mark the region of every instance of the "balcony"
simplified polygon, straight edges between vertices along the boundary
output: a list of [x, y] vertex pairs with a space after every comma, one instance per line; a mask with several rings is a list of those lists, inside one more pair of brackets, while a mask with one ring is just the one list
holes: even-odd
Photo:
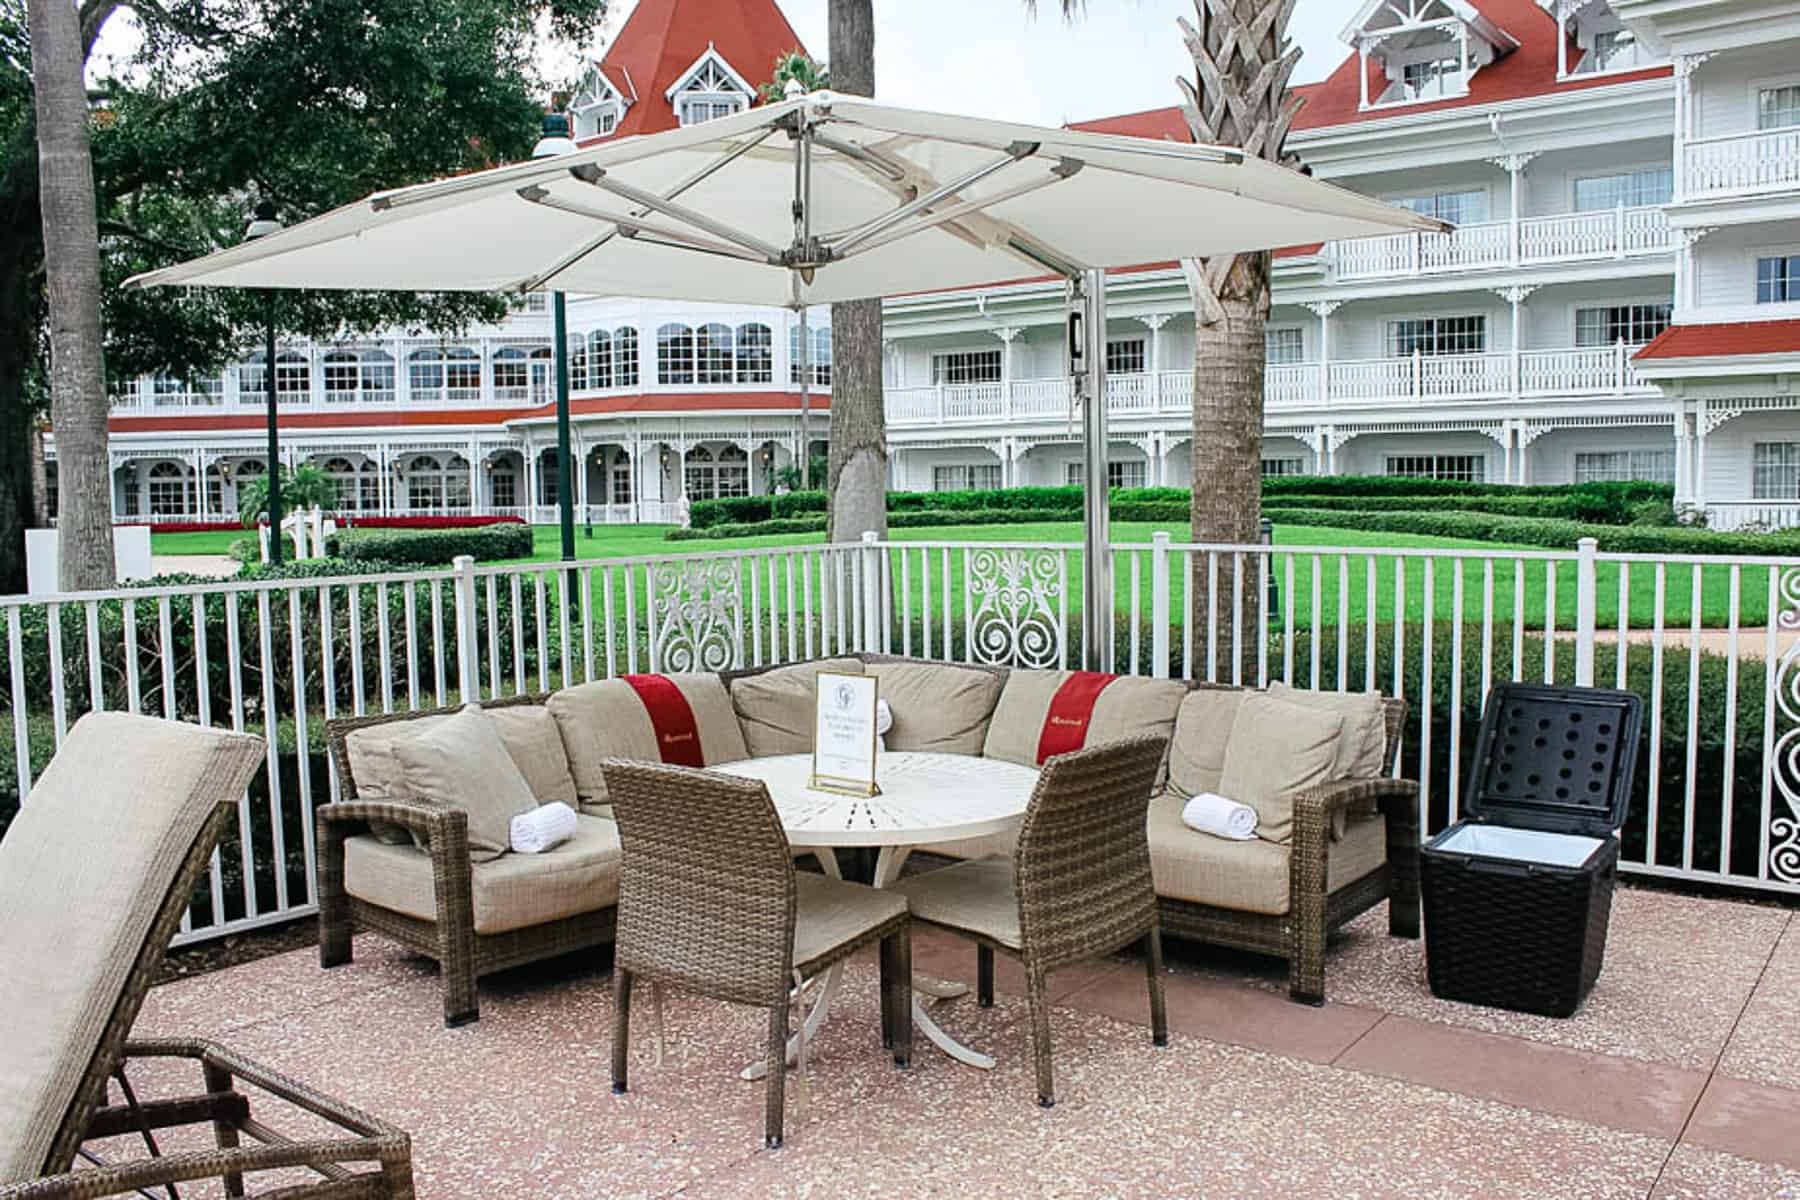
[[1654, 254], [1673, 250], [1673, 240], [1661, 206], [1646, 206], [1521, 219], [1517, 222], [1496, 222], [1462, 225], [1450, 234], [1404, 233], [1330, 243], [1324, 251], [1338, 280], [1378, 279], [1454, 273], [1475, 269], [1527, 266]]
[[1684, 145], [1680, 190], [1682, 199], [1689, 200], [1758, 195], [1800, 189], [1800, 126], [1751, 133], [1692, 140]]
[[[1525, 350], [1517, 356], [1517, 385], [1512, 353], [1397, 357], [1359, 360], [1271, 365], [1266, 370], [1266, 404], [1271, 411], [1291, 408], [1584, 396], [1657, 395], [1656, 387], [1638, 378], [1629, 359], [1636, 347], [1623, 345]], [[888, 425], [898, 428], [939, 427], [1067, 420], [1071, 410], [1071, 392], [1066, 378], [1046, 378], [997, 383], [887, 389]], [[1116, 375], [1108, 379], [1108, 413], [1116, 417], [1186, 414], [1191, 411], [1192, 372], [1180, 370]], [[1329, 373], [1329, 390], [1321, 387], [1324, 372]]]

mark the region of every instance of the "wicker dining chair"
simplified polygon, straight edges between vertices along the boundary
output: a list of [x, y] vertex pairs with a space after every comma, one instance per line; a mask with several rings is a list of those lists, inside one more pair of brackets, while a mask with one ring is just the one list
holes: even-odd
[[[308, 1168], [318, 1179], [282, 1187], [280, 1196], [409, 1200], [414, 1196], [410, 1143], [406, 1133], [208, 1042], [194, 1039], [125, 1040], [244, 789], [267, 755], [261, 738], [121, 713], [95, 713], [74, 724], [0, 844], [0, 1006], [8, 1028], [0, 1055], [0, 1200], [148, 1195], [188, 1181], [219, 1180], [226, 1196], [240, 1196], [259, 1173]], [[188, 1097], [139, 1101], [125, 1074], [128, 1061], [184, 1058], [197, 1067], [202, 1088]], [[308, 1114], [311, 1130], [298, 1140], [282, 1136], [255, 1119], [241, 1081]], [[158, 1131], [209, 1125], [216, 1148], [158, 1154]], [[141, 1137], [151, 1157], [105, 1163], [83, 1143], [122, 1136]], [[123, 1102], [108, 1104], [109, 1081], [116, 1081]], [[78, 1156], [95, 1165], [73, 1169]]]
[[782, 1145], [791, 986], [841, 961], [871, 942], [880, 941], [881, 1033], [898, 1067], [909, 1064], [912, 1044], [910, 923], [902, 895], [795, 870], [788, 839], [764, 784], [688, 768], [619, 761], [604, 763], [603, 772], [617, 821], [622, 849], [614, 972], [616, 1006], [611, 1085], [615, 1094], [627, 1091], [631, 994], [637, 979], [769, 1010], [765, 1145], [772, 1150]]
[[1159, 923], [1146, 831], [1146, 813], [1167, 744], [1161, 737], [1135, 737], [1048, 759], [1034, 789], [1013, 854], [969, 861], [900, 881], [894, 888], [907, 896], [914, 919], [971, 939], [978, 947], [978, 1002], [985, 1007], [992, 1004], [993, 955], [996, 950], [1021, 958], [1026, 974], [1039, 1105], [1054, 1105], [1052, 1056], [1046, 983], [1049, 972], [1071, 963], [1107, 954], [1140, 940], [1145, 943], [1153, 1045], [1168, 1044]]

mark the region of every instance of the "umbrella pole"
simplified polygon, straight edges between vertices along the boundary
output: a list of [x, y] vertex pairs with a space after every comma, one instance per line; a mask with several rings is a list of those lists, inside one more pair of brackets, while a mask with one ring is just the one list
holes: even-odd
[[555, 388], [558, 458], [558, 492], [562, 561], [575, 561], [575, 545], [569, 392], [569, 376], [565, 295], [561, 290], [552, 292]]
[[1111, 672], [1114, 666], [1109, 508], [1109, 441], [1105, 393], [1106, 355], [1106, 282], [1104, 270], [1089, 270], [1070, 275], [1070, 371], [1074, 397], [1081, 406], [1084, 492], [1084, 531], [1082, 616], [1084, 666], [1092, 671]]

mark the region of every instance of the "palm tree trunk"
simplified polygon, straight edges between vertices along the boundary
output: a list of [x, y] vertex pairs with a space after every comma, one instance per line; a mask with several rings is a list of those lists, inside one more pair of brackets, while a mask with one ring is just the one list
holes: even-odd
[[40, 206], [44, 237], [50, 345], [51, 419], [56, 438], [59, 489], [60, 583], [63, 590], [106, 588], [115, 582], [107, 443], [107, 404], [100, 324], [100, 280], [94, 183], [88, 136], [89, 113], [83, 74], [83, 34], [77, 9], [69, 0], [31, 0], [30, 29], [38, 143]]
[[[888, 481], [888, 457], [882, 377], [882, 301], [876, 299], [837, 303], [832, 306], [833, 359], [830, 434], [827, 486], [830, 536], [832, 541], [856, 541], [866, 530], [887, 535], [885, 500]], [[830, 0], [828, 11], [830, 80], [833, 90], [847, 94], [873, 97], [875, 80], [872, 0]]]
[[[1259, 252], [1183, 263], [1195, 309], [1191, 524], [1196, 542], [1251, 543], [1259, 539], [1266, 324], [1271, 302], [1269, 253]], [[1179, 22], [1196, 69], [1195, 81], [1181, 80], [1187, 124], [1196, 141], [1240, 147], [1252, 155], [1284, 163], [1286, 135], [1300, 101], [1286, 96], [1286, 85], [1301, 52], [1287, 44], [1285, 30], [1296, 0], [1195, 0], [1196, 23]], [[1261, 602], [1256, 561], [1245, 561], [1246, 580], [1234, 581], [1235, 564], [1229, 557], [1219, 560], [1216, 612], [1230, 614], [1234, 595], [1242, 598], [1244, 630], [1256, 629]], [[1189, 589], [1191, 629], [1205, 623], [1209, 601], [1206, 557], [1196, 556]], [[1257, 650], [1253, 637], [1235, 649], [1245, 679], [1252, 679]], [[1197, 666], [1216, 670], [1219, 678], [1231, 678], [1231, 650], [1221, 646], [1221, 662]]]

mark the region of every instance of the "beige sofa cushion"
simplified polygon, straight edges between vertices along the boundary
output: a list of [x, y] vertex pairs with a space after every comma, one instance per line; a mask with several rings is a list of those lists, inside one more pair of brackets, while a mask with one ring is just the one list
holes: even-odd
[[908, 662], [874, 662], [865, 669], [879, 679], [878, 694], [888, 702], [894, 721], [884, 740], [889, 751], [912, 751], [980, 755], [988, 734], [990, 722], [1003, 687], [1003, 677], [996, 672], [936, 663]]
[[[381, 724], [353, 731], [345, 737], [344, 743], [359, 800], [403, 802], [418, 799], [406, 784], [403, 770], [392, 749], [396, 742], [417, 736], [434, 728], [448, 716], [432, 716]], [[403, 827], [383, 822], [371, 823], [371, 833], [381, 841], [397, 845], [410, 843], [411, 837]]]
[[1270, 842], [1287, 843], [1293, 834], [1293, 794], [1337, 778], [1336, 767], [1345, 722], [1341, 714], [1316, 706], [1294, 704], [1263, 693], [1246, 695], [1233, 722], [1218, 787], [1219, 794], [1258, 810], [1258, 836]]
[[[1146, 821], [1153, 877], [1157, 896], [1237, 911], [1281, 915], [1290, 911], [1290, 847], [1258, 838], [1245, 841], [1223, 839], [1187, 828], [1179, 819], [1185, 798], [1167, 789], [1152, 800]], [[1334, 891], [1363, 877], [1386, 861], [1385, 817], [1378, 814], [1352, 819], [1342, 840], [1331, 843], [1327, 874], [1328, 888]]]
[[1245, 690], [1202, 686], [1188, 693], [1181, 702], [1171, 740], [1168, 780], [1170, 787], [1185, 798], [1208, 792], [1218, 793], [1231, 732], [1240, 706], [1250, 693]]
[[863, 674], [863, 664], [855, 658], [835, 658], [784, 666], [733, 680], [728, 690], [743, 736], [748, 756], [759, 757], [804, 753], [812, 751], [816, 709], [816, 676], [820, 673]]
[[1384, 763], [1386, 736], [1383, 697], [1377, 692], [1334, 692], [1292, 688], [1278, 681], [1270, 684], [1268, 690], [1270, 696], [1287, 702], [1319, 708], [1340, 714], [1345, 720], [1334, 779], [1363, 779], [1387, 776], [1389, 764]]
[[[617, 901], [620, 847], [615, 824], [604, 818], [580, 815], [574, 837], [543, 854], [511, 854], [472, 867], [473, 928], [480, 934], [502, 933], [612, 906]], [[349, 894], [379, 907], [426, 921], [437, 920], [431, 857], [420, 849], [387, 845], [367, 836], [345, 839], [345, 886]]]
[[538, 805], [559, 801], [574, 808], [577, 804], [577, 793], [564, 746], [555, 721], [547, 708], [541, 705], [513, 705], [485, 709], [510, 757], [524, 776]]
[[439, 722], [422, 735], [393, 742], [392, 749], [412, 793], [427, 800], [464, 811], [468, 816], [468, 842], [472, 861], [497, 857], [508, 850], [511, 818], [538, 807], [529, 783], [510, 755], [491, 716], [472, 705]]
[[[995, 708], [983, 749], [984, 756], [1037, 767], [1039, 743], [1056, 694], [1076, 672], [1013, 670], [1008, 675]], [[1092, 746], [1130, 736], [1152, 734], [1168, 738], [1187, 687], [1183, 682], [1119, 675], [1101, 690], [1094, 704], [1083, 745]]]
[[[624, 758], [650, 762], [664, 761], [653, 722], [636, 690], [622, 678], [588, 683], [552, 694], [547, 706], [557, 724], [568, 759], [581, 810], [592, 815], [611, 816], [600, 765], [606, 758]], [[681, 693], [692, 712], [701, 745], [702, 762], [708, 766], [750, 757], [728, 690], [715, 674], [666, 675]]]

